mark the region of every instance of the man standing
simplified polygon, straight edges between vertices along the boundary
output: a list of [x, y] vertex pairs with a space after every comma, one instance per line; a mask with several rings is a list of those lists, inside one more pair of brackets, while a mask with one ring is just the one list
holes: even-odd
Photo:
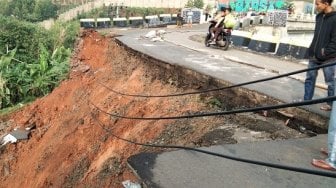
[[177, 13], [177, 17], [176, 21], [177, 25], [178, 28], [182, 28], [183, 18], [182, 18], [180, 13]]
[[187, 23], [190, 28], [192, 27], [193, 13], [191, 9], [189, 9], [189, 11], [187, 13]]
[[[308, 53], [310, 59], [309, 62], [308, 68], [312, 68], [328, 62], [336, 62], [336, 13], [331, 4], [333, 0], [316, 0], [315, 2], [316, 10], [319, 12], [316, 17], [316, 22], [313, 40], [309, 48]], [[304, 100], [310, 100], [313, 98], [316, 80], [318, 70], [311, 70], [306, 73], [305, 87]], [[330, 66], [323, 68], [324, 78], [325, 76], [325, 81], [328, 87], [328, 96], [334, 96], [334, 76], [335, 66]], [[332, 102], [331, 102], [319, 108], [322, 110], [330, 111]]]
[[[309, 67], [313, 67], [326, 62], [336, 62], [336, 13], [332, 6], [332, 0], [316, 0], [315, 5], [316, 9], [319, 13], [316, 17], [316, 24], [314, 36], [313, 41], [309, 49], [309, 54], [311, 57], [315, 57], [314, 59], [309, 61]], [[327, 160], [321, 160], [313, 159], [312, 164], [317, 167], [328, 170], [336, 170], [336, 101], [334, 101], [332, 107], [330, 102], [323, 110], [332, 110], [328, 130], [328, 150], [321, 150], [321, 152], [328, 155]], [[314, 86], [317, 74], [317, 70], [307, 72], [307, 78], [305, 84], [305, 99], [307, 100], [311, 99], [314, 91]], [[328, 96], [334, 95], [334, 66], [330, 67], [323, 68], [323, 70], [326, 82], [328, 85]]]

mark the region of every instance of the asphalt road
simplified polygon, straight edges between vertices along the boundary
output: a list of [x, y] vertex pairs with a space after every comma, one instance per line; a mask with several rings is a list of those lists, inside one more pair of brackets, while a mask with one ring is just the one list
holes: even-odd
[[[178, 150], [159, 154], [145, 153], [133, 156], [129, 160], [130, 165], [148, 187], [173, 187], [177, 188], [220, 187], [335, 187], [336, 179], [314, 175], [301, 173], [244, 163], [184, 150]], [[163, 41], [154, 42], [143, 37], [152, 29], [133, 30], [122, 30], [123, 36], [117, 38], [124, 44], [133, 49], [171, 64], [175, 64], [205, 74], [210, 75], [215, 78], [225, 80], [235, 84], [267, 77], [306, 68], [305, 62], [292, 62], [273, 57], [269, 54], [261, 54], [233, 49], [225, 52], [215, 49], [207, 48], [201, 43], [190, 40], [190, 36], [202, 33], [205, 26], [196, 26], [192, 28], [176, 29], [167, 29]], [[285, 165], [313, 170], [321, 171], [310, 164], [312, 158], [325, 158], [318, 150], [326, 145], [326, 134], [311, 138], [238, 144], [232, 145], [218, 145], [202, 149], [238, 157]], [[289, 77], [247, 86], [246, 88], [271, 96], [283, 102], [290, 102], [302, 98], [304, 74], [294, 77]], [[316, 89], [315, 98], [327, 96], [323, 81], [319, 76], [319, 85]], [[305, 108], [311, 111], [326, 116], [330, 115], [319, 110], [319, 105], [313, 105]]]
[[[241, 50], [231, 49], [228, 51], [223, 51], [216, 49], [210, 49], [206, 47], [201, 43], [190, 40], [190, 36], [197, 34], [201, 34], [204, 28], [199, 29], [195, 27], [180, 30], [176, 29], [166, 29], [167, 33], [164, 36], [164, 41], [158, 41], [154, 42], [144, 37], [151, 29], [140, 29], [122, 30], [123, 36], [117, 38], [129, 47], [135, 50], [143, 53], [171, 64], [176, 64], [187, 69], [191, 69], [200, 73], [212, 76], [217, 79], [228, 81], [232, 84], [237, 84], [260, 79], [307, 68], [303, 63], [286, 61], [273, 57], [268, 54], [259, 54]], [[247, 89], [261, 93], [287, 103], [299, 100], [303, 98], [303, 86], [304, 74], [292, 76], [246, 86]], [[302, 108], [324, 116], [329, 116], [329, 112], [321, 111], [319, 108], [321, 104], [306, 106]], [[321, 98], [326, 97], [326, 90], [322, 88], [324, 85], [319, 76], [318, 83], [321, 87], [316, 87], [315, 92], [315, 98]], [[201, 28], [206, 26], [197, 26]]]

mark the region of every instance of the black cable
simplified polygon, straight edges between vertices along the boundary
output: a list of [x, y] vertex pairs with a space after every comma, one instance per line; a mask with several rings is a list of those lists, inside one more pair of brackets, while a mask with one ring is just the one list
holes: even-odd
[[221, 115], [236, 114], [240, 113], [253, 112], [265, 110], [280, 109], [280, 108], [295, 107], [299, 106], [315, 104], [319, 103], [328, 102], [336, 100], [336, 96], [333, 96], [324, 98], [317, 99], [298, 102], [290, 103], [275, 105], [266, 106], [243, 109], [240, 109], [228, 111], [215, 112], [205, 113], [196, 114], [180, 116], [176, 116], [156, 117], [134, 117], [124, 116], [107, 112], [103, 110], [94, 104], [90, 101], [89, 101], [95, 108], [104, 113], [113, 117], [121, 118], [126, 119], [148, 120], [152, 120], [171, 119], [176, 119], [193, 118], [197, 117], [214, 116]]
[[218, 91], [233, 88], [248, 85], [257, 83], [271, 80], [280, 78], [285, 77], [296, 74], [313, 70], [315, 70], [329, 66], [333, 66], [336, 65], [336, 62], [332, 62], [334, 63], [327, 63], [311, 68], [304, 69], [291, 72], [285, 74], [281, 74], [276, 76], [266, 78], [253, 81], [246, 82], [234, 85], [218, 88], [206, 90], [192, 92], [180, 93], [175, 94], [159, 95], [149, 95], [133, 94], [129, 94], [120, 92], [115, 90], [100, 82], [99, 83], [110, 91], [117, 94], [125, 96], [138, 97], [147, 97], [145, 98], [154, 97], [166, 97], [181, 96], [186, 95], [199, 94], [209, 92]]
[[246, 163], [264, 166], [280, 169], [286, 170], [303, 173], [307, 174], [311, 174], [320, 176], [336, 178], [336, 173], [327, 172], [308, 169], [284, 165], [265, 162], [242, 158], [227, 155], [213, 152], [200, 149], [182, 146], [174, 145], [165, 145], [149, 144], [141, 143], [126, 139], [112, 133], [111, 129], [107, 129], [105, 125], [97, 119], [95, 115], [91, 116], [97, 121], [99, 126], [108, 133], [114, 137], [118, 139], [132, 144], [149, 147], [166, 148], [178, 149], [182, 149], [202, 153], [209, 155], [215, 156], [232, 160]]

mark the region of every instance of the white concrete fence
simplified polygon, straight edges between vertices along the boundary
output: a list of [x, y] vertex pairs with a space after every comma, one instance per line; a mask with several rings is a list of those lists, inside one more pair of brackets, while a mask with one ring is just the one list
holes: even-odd
[[[97, 1], [89, 2], [87, 3], [74, 8], [64, 13], [60, 14], [58, 19], [64, 21], [68, 21], [73, 19], [77, 17], [77, 15], [83, 12], [88, 12], [93, 9], [98, 8], [105, 6], [117, 6], [138, 7], [145, 7], [166, 8], [184, 8], [188, 0], [95, 0]], [[42, 26], [48, 29], [49, 28], [53, 25], [54, 21], [53, 19], [49, 19], [51, 20], [46, 20], [42, 22], [41, 23]], [[205, 6], [209, 4], [213, 6], [215, 5], [216, 1], [217, 0], [204, 0], [204, 4]]]

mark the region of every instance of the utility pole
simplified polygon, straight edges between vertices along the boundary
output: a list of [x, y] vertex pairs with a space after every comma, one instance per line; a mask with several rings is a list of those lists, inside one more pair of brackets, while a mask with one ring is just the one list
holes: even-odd
[[120, 5], [116, 4], [116, 18], [119, 18], [119, 6]]

